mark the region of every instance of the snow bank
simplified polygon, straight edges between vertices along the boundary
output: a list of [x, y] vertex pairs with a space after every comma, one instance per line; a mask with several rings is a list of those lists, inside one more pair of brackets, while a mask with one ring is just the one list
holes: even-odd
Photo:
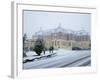
[[32, 56], [37, 55], [34, 51], [29, 51], [25, 54], [28, 56]]

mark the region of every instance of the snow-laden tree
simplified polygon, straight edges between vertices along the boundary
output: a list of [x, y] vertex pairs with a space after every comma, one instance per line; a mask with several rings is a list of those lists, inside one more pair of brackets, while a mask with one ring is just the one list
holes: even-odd
[[28, 35], [24, 34], [23, 39], [23, 57], [24, 57], [28, 56], [26, 54], [25, 48], [26, 50], [25, 46], [25, 42], [27, 38], [27, 36]]
[[44, 48], [44, 43], [43, 39], [40, 39], [38, 38], [35, 43], [34, 48], [34, 52], [35, 50], [36, 54], [40, 56]]

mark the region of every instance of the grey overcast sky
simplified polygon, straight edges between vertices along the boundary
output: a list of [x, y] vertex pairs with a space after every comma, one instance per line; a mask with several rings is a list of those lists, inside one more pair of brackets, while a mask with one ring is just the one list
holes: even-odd
[[56, 28], [60, 25], [58, 24], [61, 24], [61, 27], [66, 29], [70, 29], [76, 31], [84, 29], [85, 30], [90, 33], [91, 21], [91, 14], [81, 13], [68, 13], [58, 12], [54, 12], [38, 11], [23, 11], [24, 13], [23, 17], [24, 21], [23, 20], [24, 28], [23, 26], [24, 34], [25, 32], [30, 39], [32, 35], [36, 32], [40, 30], [41, 27], [42, 30], [46, 30]]

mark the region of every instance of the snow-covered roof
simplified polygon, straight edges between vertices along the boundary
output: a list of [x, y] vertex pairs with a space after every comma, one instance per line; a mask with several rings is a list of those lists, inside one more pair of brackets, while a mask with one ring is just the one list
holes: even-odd
[[77, 31], [76, 34], [79, 35], [89, 35], [87, 34], [89, 33], [84, 30], [79, 30], [81, 31]]
[[66, 34], [70, 34], [81, 35], [88, 35], [88, 32], [84, 31], [86, 30], [74, 31], [70, 29], [66, 29], [61, 27], [61, 23], [59, 26], [53, 29], [46, 30], [42, 30], [42, 29], [35, 33], [35, 35], [36, 35], [40, 36], [38, 35], [42, 36], [51, 35], [53, 33], [57, 33], [61, 32]]

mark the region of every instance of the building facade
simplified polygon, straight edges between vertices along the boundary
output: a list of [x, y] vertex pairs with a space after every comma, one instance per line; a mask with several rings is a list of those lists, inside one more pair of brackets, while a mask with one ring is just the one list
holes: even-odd
[[90, 49], [91, 47], [91, 42], [90, 35], [84, 30], [79, 31], [75, 32], [77, 31], [67, 30], [65, 29], [60, 26], [57, 27], [57, 28], [45, 31], [41, 30], [35, 33], [32, 37], [32, 39], [27, 40], [24, 47], [25, 47], [29, 48], [34, 47], [35, 41], [39, 38], [43, 39], [45, 47], [48, 49], [52, 46], [55, 48], [53, 49], [57, 49], [62, 48], [70, 50], [74, 47], [77, 47], [83, 49]]

